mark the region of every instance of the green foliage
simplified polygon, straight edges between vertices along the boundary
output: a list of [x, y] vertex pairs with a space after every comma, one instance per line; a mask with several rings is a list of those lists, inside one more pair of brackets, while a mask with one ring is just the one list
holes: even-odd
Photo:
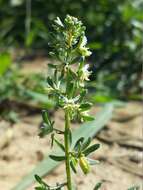
[[11, 64], [11, 58], [10, 54], [6, 53], [8, 52], [2, 52], [4, 53], [0, 53], [0, 76], [1, 76], [7, 71]]
[[37, 187], [35, 187], [35, 190], [62, 190], [62, 186], [63, 188], [66, 184], [65, 183], [59, 184], [58, 184], [55, 186], [54, 187], [46, 184], [38, 175], [35, 175], [35, 177], [36, 181], [41, 185]]
[[42, 113], [43, 120], [43, 124], [40, 131], [39, 136], [42, 137], [49, 134], [49, 133], [53, 132], [53, 128], [54, 122], [53, 123], [50, 119], [47, 111], [43, 110]]
[[102, 182], [98, 182], [100, 183], [97, 183], [93, 190], [99, 190], [102, 185]]
[[[0, 111], [1, 117], [5, 118], [7, 120], [14, 122], [18, 121], [18, 114], [14, 111], [17, 111], [13, 108], [12, 103], [16, 104], [28, 105], [26, 106], [34, 105], [40, 108], [52, 108], [54, 107], [54, 103], [52, 101], [48, 100], [47, 96], [45, 93], [44, 85], [45, 83], [43, 85], [43, 77], [37, 74], [33, 74], [30, 76], [24, 75], [26, 74], [21, 74], [19, 65], [18, 64], [12, 63], [10, 54], [9, 54], [5, 52], [0, 54], [0, 106]], [[7, 111], [7, 106], [9, 106], [9, 108]]]
[[93, 160], [87, 157], [90, 154], [99, 148], [100, 145], [98, 144], [96, 144], [89, 146], [91, 142], [91, 138], [89, 138], [86, 140], [85, 141], [83, 137], [82, 137], [78, 139], [74, 146], [73, 150], [71, 151], [70, 160], [70, 164], [72, 169], [76, 174], [77, 170], [76, 169], [78, 162], [80, 166], [84, 174], [85, 174], [89, 173], [90, 169], [90, 165], [94, 165], [100, 162], [97, 162], [99, 161]]
[[[57, 15], [61, 18], [70, 13], [70, 14], [84, 20], [88, 32], [89, 46], [94, 52], [92, 56], [93, 65], [92, 70], [96, 71], [96, 75], [92, 74], [92, 80], [96, 79], [97, 83], [96, 90], [105, 97], [117, 97], [138, 99], [142, 85], [140, 81], [141, 79], [141, 64], [143, 61], [142, 54], [143, 48], [142, 48], [143, 16], [143, 2], [138, 0], [123, 0], [119, 1], [111, 0], [110, 1], [102, 0], [91, 1], [85, 0], [68, 0], [64, 1], [60, 0], [53, 0], [31, 1], [31, 14], [26, 14], [25, 5], [30, 0], [21, 0], [13, 1], [1, 0], [0, 3], [1, 10], [0, 31], [1, 29], [0, 38], [0, 43], [2, 47], [6, 45], [8, 46], [13, 44], [22, 46], [25, 44], [29, 47], [36, 49], [49, 47], [47, 41], [50, 41], [49, 30], [46, 28], [51, 28], [51, 22]], [[30, 31], [27, 33], [27, 24], [30, 19]], [[60, 21], [55, 21], [60, 25]], [[115, 89], [113, 94], [112, 88]]]

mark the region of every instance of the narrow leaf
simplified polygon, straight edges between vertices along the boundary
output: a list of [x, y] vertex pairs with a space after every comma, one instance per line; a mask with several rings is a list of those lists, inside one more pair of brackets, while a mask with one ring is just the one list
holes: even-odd
[[55, 68], [54, 69], [58, 66], [51, 63], [50, 63], [47, 65], [51, 68]]
[[37, 175], [35, 175], [35, 177], [36, 181], [40, 184], [42, 184], [42, 179]]
[[38, 175], [34, 175], [35, 178], [38, 183], [45, 186], [45, 187], [49, 187]]
[[93, 190], [100, 190], [98, 189], [102, 186], [102, 182], [98, 182], [100, 183], [97, 183]]
[[83, 115], [85, 116], [82, 116], [83, 121], [93, 121], [94, 119], [94, 117], [87, 115]]
[[42, 110], [42, 117], [44, 122], [48, 124], [49, 124], [49, 116], [47, 111], [46, 110]]
[[54, 140], [56, 143], [61, 149], [61, 150], [65, 152], [65, 148], [64, 145], [55, 138], [54, 139]]
[[49, 77], [47, 77], [47, 82], [49, 85], [49, 86], [53, 87], [54, 85], [52, 79]]
[[82, 151], [86, 149], [89, 145], [91, 142], [91, 138], [89, 137], [82, 145], [82, 149], [81, 147]]
[[91, 108], [92, 104], [87, 102], [88, 103], [84, 103], [80, 105], [80, 109], [83, 111], [89, 110]]
[[90, 147], [83, 151], [83, 154], [86, 156], [98, 149], [100, 146], [100, 144], [95, 144], [91, 146]]
[[70, 161], [70, 165], [73, 172], [76, 173], [77, 173], [76, 169], [72, 161]]
[[61, 161], [65, 160], [65, 156], [59, 156], [53, 155], [49, 155], [49, 157], [55, 161]]
[[84, 141], [84, 137], [82, 137], [78, 139], [75, 144], [74, 149], [75, 151], [79, 151], [79, 150], [81, 147], [82, 142]]
[[72, 157], [71, 156], [70, 165], [74, 173], [77, 173], [76, 168], [78, 162], [76, 158]]
[[45, 136], [46, 135], [47, 135], [53, 131], [53, 127], [48, 125], [44, 123], [42, 126], [41, 126], [39, 135], [41, 138]]

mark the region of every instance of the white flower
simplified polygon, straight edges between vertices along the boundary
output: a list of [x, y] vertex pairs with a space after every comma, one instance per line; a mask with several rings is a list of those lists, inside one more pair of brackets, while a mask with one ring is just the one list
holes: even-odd
[[65, 27], [64, 26], [62, 22], [59, 17], [57, 17], [54, 22], [61, 27]]
[[74, 99], [69, 99], [65, 97], [64, 99], [65, 103], [64, 108], [65, 110], [67, 108], [71, 110], [78, 109], [79, 108], [79, 104], [75, 103]]
[[84, 36], [81, 41], [80, 44], [80, 48], [84, 47], [87, 43], [87, 39], [86, 36]]
[[89, 111], [83, 111], [82, 113], [81, 111], [81, 116], [89, 116]]
[[80, 42], [79, 43], [79, 50], [83, 57], [84, 56], [86, 57], [89, 56], [93, 53], [89, 50], [90, 49], [84, 46], [87, 44], [87, 40], [86, 36], [83, 36]]
[[87, 63], [82, 69], [81, 78], [80, 76], [81, 81], [85, 81], [84, 80], [88, 81], [89, 79], [89, 77], [91, 73], [89, 70], [88, 72], [89, 66]]

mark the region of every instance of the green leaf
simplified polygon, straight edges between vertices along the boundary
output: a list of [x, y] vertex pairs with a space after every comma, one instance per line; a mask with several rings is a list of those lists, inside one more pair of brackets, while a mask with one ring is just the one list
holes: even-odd
[[47, 110], [42, 110], [42, 116], [44, 123], [49, 124], [50, 124], [50, 122], [48, 112]]
[[89, 110], [91, 108], [92, 104], [87, 102], [88, 103], [84, 103], [80, 105], [80, 109], [83, 111]]
[[57, 66], [58, 65], [55, 65], [51, 63], [50, 63], [47, 65], [51, 68], [55, 69]]
[[31, 30], [27, 36], [26, 35], [25, 45], [28, 47], [30, 47], [33, 43], [35, 39], [37, 34], [37, 30], [33, 30], [35, 29]]
[[[75, 144], [79, 137], [79, 135], [87, 139], [90, 137], [94, 137], [96, 133], [100, 131], [111, 118], [112, 116], [113, 108], [113, 104], [107, 104], [103, 109], [103, 110], [99, 112], [96, 116], [96, 118], [94, 121], [83, 124], [83, 125], [73, 132], [73, 138], [71, 148], [74, 147]], [[24, 190], [31, 185], [34, 181], [33, 177], [36, 173], [40, 176], [44, 176], [50, 173], [55, 167], [59, 166], [59, 162], [56, 162], [50, 159], [49, 156], [46, 156], [44, 160], [39, 163], [35, 168], [34, 170], [33, 170], [18, 183], [12, 190]], [[59, 149], [56, 151], [54, 151], [54, 154], [62, 154], [62, 151], [59, 151]]]
[[53, 124], [55, 123], [53, 123], [50, 125], [49, 125], [45, 123], [44, 122], [40, 129], [39, 135], [42, 139], [45, 135], [47, 135], [53, 132]]
[[46, 190], [46, 188], [44, 187], [35, 187], [35, 190]]
[[39, 184], [43, 184], [42, 181], [42, 179], [37, 175], [34, 176], [36, 180]]
[[51, 136], [51, 148], [52, 148], [54, 143], [54, 139], [55, 133], [52, 133]]
[[73, 82], [69, 82], [68, 86], [67, 87], [66, 92], [68, 96], [68, 97], [72, 97], [72, 93], [73, 93], [74, 86]]
[[49, 189], [49, 186], [41, 179], [42, 178], [37, 175], [34, 175], [34, 176], [36, 180], [41, 186], [34, 188], [37, 190], [45, 190]]
[[39, 135], [39, 137], [43, 138], [44, 136], [50, 134], [53, 130], [47, 125], [42, 125], [42, 128], [41, 126], [40, 131], [38, 135]]
[[84, 89], [82, 90], [81, 90], [79, 102], [80, 101], [81, 103], [87, 93], [87, 91], [88, 90]]
[[41, 129], [40, 127], [40, 131], [39, 135], [40, 137], [44, 137], [44, 136], [49, 134], [49, 133], [53, 132], [54, 128], [53, 130], [54, 121], [52, 122], [49, 117], [48, 112], [45, 110], [42, 111], [42, 116], [44, 123], [43, 122]]
[[42, 178], [37, 175], [34, 175], [35, 178], [38, 183], [45, 186], [46, 187], [50, 187], [41, 179]]
[[80, 137], [76, 142], [74, 148], [75, 151], [79, 151], [81, 148], [81, 144], [83, 143], [84, 139], [84, 137]]
[[100, 190], [98, 189], [102, 186], [102, 182], [98, 182], [100, 183], [97, 183], [93, 190]]
[[95, 144], [91, 146], [90, 147], [83, 151], [83, 154], [86, 156], [98, 149], [100, 146], [100, 144]]
[[61, 149], [61, 150], [65, 152], [65, 148], [64, 145], [55, 138], [54, 139], [54, 140], [56, 143]]
[[65, 160], [65, 156], [59, 156], [53, 155], [49, 155], [49, 157], [55, 161], [61, 161]]
[[0, 53], [0, 76], [1, 76], [7, 71], [11, 64], [11, 58], [9, 53], [5, 52], [4, 53]]
[[78, 163], [76, 158], [72, 157], [71, 157], [70, 161], [70, 165], [74, 173], [77, 173], [76, 169], [77, 163]]
[[94, 117], [92, 116], [86, 115], [82, 115], [83, 122], [84, 121], [93, 121], [94, 119]]
[[89, 137], [82, 145], [82, 149], [81, 147], [82, 151], [86, 149], [89, 145], [91, 142], [91, 138]]
[[77, 173], [76, 168], [75, 169], [74, 165], [72, 161], [70, 161], [70, 166], [73, 172], [76, 173]]
[[54, 85], [52, 79], [49, 77], [47, 77], [47, 84], [48, 82], [49, 86], [54, 87]]

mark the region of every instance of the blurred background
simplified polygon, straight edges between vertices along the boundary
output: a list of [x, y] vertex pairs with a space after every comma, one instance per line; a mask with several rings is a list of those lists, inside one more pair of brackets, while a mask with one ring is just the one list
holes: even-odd
[[[48, 30], [51, 25], [51, 21], [58, 16], [62, 19], [66, 14], [70, 14], [82, 20], [87, 29], [87, 35], [89, 42], [89, 46], [92, 50], [93, 54], [89, 61], [92, 62], [93, 75], [91, 77], [92, 81], [96, 81], [96, 89], [97, 95], [102, 94], [103, 99], [119, 98], [122, 99], [132, 99], [139, 100], [141, 99], [141, 95], [140, 91], [142, 86], [141, 77], [141, 65], [143, 61], [143, 48], [142, 43], [143, 21], [143, 0], [123, 0], [119, 1], [113, 0], [108, 1], [102, 0], [91, 1], [85, 0], [63, 0], [65, 1], [57, 0], [37, 0], [33, 1], [29, 0], [0, 0], [0, 56], [1, 76], [5, 77], [6, 73], [6, 69], [10, 67], [12, 61], [9, 56], [14, 56], [14, 62], [20, 62], [25, 59], [32, 58], [41, 55], [48, 57], [48, 37], [49, 39]], [[3, 85], [1, 82], [0, 84], [1, 94]], [[10, 63], [2, 63], [4, 58], [4, 61]]]
[[[143, 86], [142, 76], [143, 50], [143, 0], [62, 0], [0, 0], [0, 133], [1, 137], [0, 144], [0, 148], [3, 152], [0, 157], [1, 160], [0, 165], [4, 169], [0, 176], [0, 184], [4, 185], [4, 190], [7, 190], [19, 180], [17, 176], [14, 178], [9, 176], [13, 165], [9, 165], [9, 170], [7, 165], [11, 156], [7, 152], [9, 149], [14, 135], [13, 128], [18, 125], [25, 125], [25, 121], [32, 122], [37, 121], [36, 125], [41, 122], [39, 114], [42, 108], [52, 110], [54, 113], [56, 109], [53, 101], [47, 99], [47, 96], [44, 90], [47, 73], [47, 63], [52, 61], [48, 55], [49, 51], [48, 41], [49, 39], [49, 31], [51, 27], [51, 23], [57, 16], [64, 20], [65, 15], [69, 14], [78, 18], [83, 22], [86, 27], [86, 33], [88, 40], [90, 49], [93, 51], [92, 55], [88, 60], [92, 69], [91, 82], [86, 83], [89, 90], [88, 98], [96, 105], [112, 102], [117, 102], [121, 101], [128, 102], [126, 108], [122, 108], [117, 115], [121, 120], [125, 117], [127, 119], [134, 117], [139, 114], [141, 117], [141, 103], [142, 97], [141, 90]], [[36, 152], [40, 150], [35, 148], [35, 154], [28, 159], [33, 159], [36, 153], [38, 159], [42, 159], [43, 152]], [[32, 135], [26, 127], [22, 130], [22, 134], [27, 134]], [[141, 129], [136, 126], [134, 135], [137, 136]], [[21, 177], [27, 173], [31, 168], [23, 170]], [[5, 182], [1, 176], [5, 170], [6, 177]], [[130, 125], [141, 126], [141, 120], [138, 120], [136, 124]], [[16, 155], [16, 150], [14, 149], [11, 154]], [[14, 139], [21, 138], [17, 134]], [[38, 162], [34, 161], [33, 166]], [[36, 137], [37, 132], [33, 133]], [[6, 181], [9, 178], [11, 182]], [[21, 118], [25, 118], [24, 122]]]

